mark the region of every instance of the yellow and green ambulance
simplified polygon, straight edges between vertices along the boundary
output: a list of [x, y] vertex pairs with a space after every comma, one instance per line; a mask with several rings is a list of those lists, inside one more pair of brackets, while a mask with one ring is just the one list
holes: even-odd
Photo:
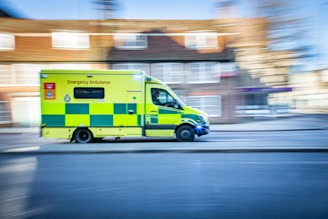
[[107, 137], [113, 137], [118, 138], [126, 136], [137, 137], [137, 136], [156, 137], [175, 137], [179, 141], [194, 141], [195, 135], [201, 136], [209, 133], [209, 123], [207, 114], [201, 111], [185, 105], [167, 85], [160, 81], [138, 70], [41, 70], [40, 76], [41, 118], [41, 136], [48, 138], [65, 138], [78, 143], [87, 143]]

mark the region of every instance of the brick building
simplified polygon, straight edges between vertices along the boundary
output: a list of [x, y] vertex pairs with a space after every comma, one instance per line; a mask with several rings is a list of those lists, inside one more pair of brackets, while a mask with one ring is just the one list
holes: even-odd
[[265, 22], [260, 19], [181, 20], [62, 20], [58, 21], [32, 20], [9, 18], [0, 18], [0, 124], [35, 125], [39, 123], [39, 81], [38, 74], [39, 70], [44, 68], [61, 69], [66, 68], [73, 69], [141, 69], [165, 82], [190, 105], [203, 109], [208, 112], [212, 123], [220, 123], [233, 122], [235, 118], [234, 112], [237, 105], [242, 105], [243, 98], [237, 94], [235, 88], [240, 86], [240, 72], [235, 60], [234, 49], [249, 46], [265, 47]]

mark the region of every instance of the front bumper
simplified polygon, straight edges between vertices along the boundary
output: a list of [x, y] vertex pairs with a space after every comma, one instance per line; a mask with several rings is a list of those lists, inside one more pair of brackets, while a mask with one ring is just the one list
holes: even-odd
[[210, 128], [208, 124], [198, 124], [197, 126], [196, 124], [194, 131], [195, 129], [195, 134], [199, 136], [205, 135], [210, 133]]

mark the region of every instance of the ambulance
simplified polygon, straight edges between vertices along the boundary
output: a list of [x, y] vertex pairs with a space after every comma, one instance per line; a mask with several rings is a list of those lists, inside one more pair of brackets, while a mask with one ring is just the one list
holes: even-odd
[[110, 137], [117, 139], [124, 137], [171, 137], [182, 142], [192, 142], [196, 137], [210, 133], [208, 115], [204, 112], [186, 105], [177, 96], [165, 83], [138, 70], [48, 70], [40, 71], [41, 124], [40, 131], [41, 136], [47, 138], [65, 138], [77, 143], [87, 143]]

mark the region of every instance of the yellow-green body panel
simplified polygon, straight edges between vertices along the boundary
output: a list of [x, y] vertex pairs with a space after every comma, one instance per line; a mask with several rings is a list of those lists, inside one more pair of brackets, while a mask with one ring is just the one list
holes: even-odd
[[173, 129], [169, 130], [163, 130], [157, 129], [159, 130], [146, 130], [146, 136], [161, 137], [172, 137], [174, 136], [174, 132], [175, 132]]
[[[208, 121], [205, 113], [186, 106], [182, 106], [178, 108], [154, 105], [149, 91], [153, 88], [166, 90], [173, 97], [178, 99], [168, 86], [160, 81], [145, 74], [144, 72], [136, 70], [42, 70], [40, 74], [41, 119], [42, 123], [42, 129], [41, 136], [51, 138], [73, 138], [75, 130], [79, 128], [87, 128], [91, 131], [94, 138], [132, 136], [173, 137], [178, 127], [184, 124], [188, 124], [194, 127], [198, 124], [202, 123], [207, 125]], [[201, 115], [205, 115], [207, 121], [203, 121]]]

